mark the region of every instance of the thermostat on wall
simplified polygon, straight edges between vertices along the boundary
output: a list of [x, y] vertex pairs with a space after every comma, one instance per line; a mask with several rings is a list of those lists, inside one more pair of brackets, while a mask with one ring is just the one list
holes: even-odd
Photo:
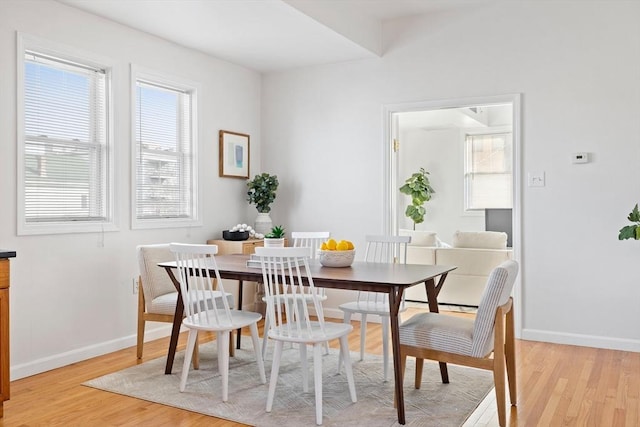
[[572, 163], [576, 164], [579, 163], [588, 163], [589, 161], [589, 153], [583, 152], [579, 153], [574, 153], [572, 156]]

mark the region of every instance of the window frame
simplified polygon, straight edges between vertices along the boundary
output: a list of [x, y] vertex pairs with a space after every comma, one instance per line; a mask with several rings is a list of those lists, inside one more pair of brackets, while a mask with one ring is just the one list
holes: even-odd
[[[113, 77], [113, 60], [73, 47], [54, 42], [30, 35], [17, 32], [16, 67], [16, 100], [17, 170], [17, 235], [63, 234], [114, 231], [119, 229], [117, 216], [115, 170], [116, 149], [114, 142]], [[105, 220], [89, 220], [85, 221], [71, 220], [32, 222], [26, 222], [26, 194], [25, 183], [26, 177], [25, 154], [26, 147], [25, 96], [25, 55], [26, 51], [31, 51], [87, 66], [104, 70], [105, 74], [105, 112], [106, 116], [105, 129], [105, 157], [101, 166], [106, 170], [106, 187], [104, 191], [105, 213]]]
[[[183, 78], [170, 75], [131, 63], [130, 84], [131, 112], [130, 111], [131, 123], [131, 229], [177, 228], [181, 227], [202, 226], [201, 202], [202, 196], [199, 181], [200, 160], [199, 153], [199, 127], [198, 112], [200, 84]], [[191, 198], [193, 202], [190, 208], [190, 216], [183, 218], [138, 218], [137, 214], [138, 200], [138, 183], [139, 179], [137, 165], [139, 149], [136, 134], [137, 88], [138, 80], [190, 93], [191, 115], [190, 119], [191, 135], [191, 171], [190, 175], [191, 183]]]
[[[469, 136], [485, 136], [509, 134], [510, 135], [511, 147], [513, 153], [514, 140], [513, 129], [508, 126], [498, 126], [487, 129], [466, 129], [462, 134], [462, 139], [463, 153], [462, 157], [463, 161], [463, 214], [468, 215], [474, 215], [483, 216], [485, 208], [494, 208], [492, 207], [482, 207], [470, 208], [470, 190], [467, 175], [469, 175], [468, 166], [470, 159], [468, 158], [469, 152], [467, 140]], [[510, 181], [513, 186], [513, 176], [514, 172], [512, 163], [510, 173], [511, 177]], [[508, 160], [512, 162], [513, 155], [511, 155]], [[510, 208], [513, 208], [513, 197], [512, 199]], [[494, 173], [495, 175], [499, 175], [501, 173]], [[513, 189], [512, 191], [512, 198], [513, 196]]]

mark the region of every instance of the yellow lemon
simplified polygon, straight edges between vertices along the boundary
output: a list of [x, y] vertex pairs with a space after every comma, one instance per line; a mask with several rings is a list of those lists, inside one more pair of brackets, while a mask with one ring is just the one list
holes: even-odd
[[326, 242], [324, 242], [321, 244], [321, 248], [319, 249], [324, 250], [328, 250], [328, 247]]
[[338, 244], [337, 242], [336, 249], [339, 251], [345, 251], [349, 249], [349, 245], [348, 244], [345, 240], [341, 240]]
[[350, 241], [346, 241], [346, 242], [348, 246], [348, 250], [353, 250], [354, 248], [354, 246], [352, 242]]
[[329, 239], [326, 243], [328, 251], [329, 250], [336, 250], [337, 243], [336, 240], [332, 239]]

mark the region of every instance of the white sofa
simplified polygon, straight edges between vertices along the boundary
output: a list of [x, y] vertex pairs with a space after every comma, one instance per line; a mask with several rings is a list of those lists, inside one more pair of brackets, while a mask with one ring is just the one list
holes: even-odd
[[[440, 304], [471, 306], [478, 306], [483, 291], [490, 272], [498, 265], [504, 261], [512, 258], [512, 250], [506, 247], [507, 237], [506, 233], [498, 232], [456, 232], [453, 237], [451, 246], [442, 243], [434, 232], [424, 231], [400, 230], [399, 235], [409, 235], [413, 238], [407, 250], [407, 262], [415, 264], [444, 265], [452, 265], [458, 267], [449, 273], [438, 298]], [[424, 286], [415, 286], [405, 291], [405, 299], [411, 301], [427, 301], [426, 292]]]

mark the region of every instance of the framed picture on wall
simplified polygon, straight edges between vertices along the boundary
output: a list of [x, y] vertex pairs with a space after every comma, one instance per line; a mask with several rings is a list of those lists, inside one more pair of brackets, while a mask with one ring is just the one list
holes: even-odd
[[249, 179], [249, 161], [250, 139], [250, 135], [224, 130], [219, 130], [219, 176], [225, 177]]

